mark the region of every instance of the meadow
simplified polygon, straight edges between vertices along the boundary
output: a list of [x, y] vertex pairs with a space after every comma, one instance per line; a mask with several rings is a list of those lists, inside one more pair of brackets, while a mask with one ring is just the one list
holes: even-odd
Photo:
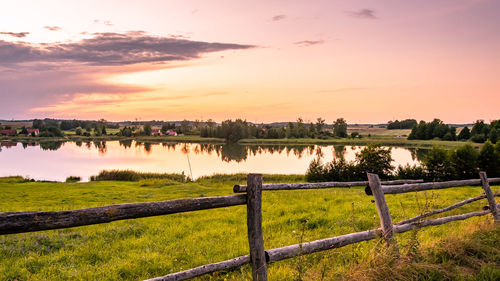
[[[106, 224], [30, 233], [0, 236], [0, 280], [142, 280], [248, 254], [245, 205], [225, 208], [115, 222]], [[500, 276], [500, 229], [492, 223], [492, 217], [488, 215], [396, 235], [403, 257], [397, 262], [384, 253], [385, 245], [381, 240], [368, 241], [328, 251], [278, 262], [269, 266], [269, 280], [497, 280]], [[232, 194], [232, 185], [245, 182], [245, 175], [202, 177], [195, 182], [182, 183], [169, 179], [145, 179], [133, 182], [101, 181], [82, 183], [29, 182], [20, 177], [0, 178], [0, 211], [56, 211], [121, 203], [144, 202]], [[373, 198], [364, 194], [364, 187], [315, 190], [265, 191], [263, 195], [263, 229], [265, 245], [267, 249], [376, 228], [380, 225]], [[445, 207], [462, 200], [482, 194], [482, 188], [478, 186], [386, 196], [394, 223], [430, 210]], [[195, 280], [248, 280], [252, 278], [249, 265], [234, 270], [201, 277]], [[304, 182], [302, 175], [264, 175], [264, 182]], [[488, 203], [482, 200], [451, 211], [447, 215], [479, 210]], [[493, 192], [500, 192], [500, 186], [493, 186]]]

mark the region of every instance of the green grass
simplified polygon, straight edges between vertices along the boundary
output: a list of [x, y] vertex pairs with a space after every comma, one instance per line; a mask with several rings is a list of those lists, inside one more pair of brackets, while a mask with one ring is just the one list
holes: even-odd
[[[106, 224], [21, 234], [0, 236], [0, 280], [139, 280], [158, 276], [247, 254], [249, 249], [246, 234], [246, 206], [237, 206], [225, 208], [114, 222]], [[232, 194], [233, 184], [244, 183], [245, 175], [217, 175], [200, 179], [196, 182], [180, 183], [174, 181], [149, 179], [132, 182], [105, 181], [82, 183], [58, 183], [28, 182], [19, 177], [0, 178], [0, 211], [57, 211], [121, 203], [142, 202]], [[364, 195], [364, 186], [348, 189], [333, 189], [290, 191], [265, 191], [263, 197], [263, 228], [265, 247], [272, 248], [374, 228], [380, 225], [372, 197]], [[491, 215], [396, 235], [404, 260], [395, 266], [420, 274], [426, 270], [440, 276], [452, 276], [451, 280], [492, 280], [487, 276], [498, 276], [500, 259], [498, 252], [500, 230], [491, 225]], [[365, 270], [373, 269], [365, 275], [376, 280], [383, 274], [390, 278], [390, 268], [383, 267], [378, 271], [370, 267], [374, 260], [381, 260], [382, 242], [373, 240], [341, 248], [275, 263], [269, 266], [269, 280], [296, 280], [300, 272], [303, 280], [351, 280]], [[462, 187], [437, 191], [386, 196], [394, 222], [422, 213], [429, 209], [441, 208], [482, 193], [481, 187]], [[201, 277], [196, 280], [251, 280], [250, 266], [244, 266], [235, 270]], [[263, 175], [266, 182], [304, 181], [302, 176]], [[487, 203], [483, 200], [464, 206], [445, 215], [477, 210]], [[419, 254], [421, 260], [407, 260], [409, 249]], [[443, 280], [438, 278], [409, 278], [404, 280]], [[493, 187], [494, 192], [500, 192], [500, 187]], [[472, 253], [473, 257], [466, 259]]]

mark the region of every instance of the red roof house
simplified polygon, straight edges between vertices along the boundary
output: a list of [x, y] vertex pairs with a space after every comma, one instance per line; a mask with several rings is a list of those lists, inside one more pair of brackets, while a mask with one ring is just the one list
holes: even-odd
[[1, 130], [0, 133], [2, 135], [8, 136], [12, 136], [16, 135], [17, 131], [14, 129], [3, 129], [5, 130]]

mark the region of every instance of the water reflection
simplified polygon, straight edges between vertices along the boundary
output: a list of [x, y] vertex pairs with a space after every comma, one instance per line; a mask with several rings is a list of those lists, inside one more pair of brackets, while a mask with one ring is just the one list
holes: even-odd
[[[102, 169], [129, 169], [154, 172], [192, 172], [194, 178], [215, 173], [255, 172], [288, 174], [293, 173], [305, 173], [310, 161], [320, 155], [324, 161], [330, 161], [336, 158], [343, 158], [349, 161], [354, 161], [356, 153], [362, 150], [362, 146], [329, 145], [325, 146], [313, 145], [256, 145], [244, 146], [237, 144], [186, 143], [166, 142], [138, 142], [131, 140], [120, 141], [54, 142], [24, 142], [20, 144], [13, 142], [0, 142], [0, 176], [15, 175], [28, 175], [38, 179], [63, 180], [69, 175], [80, 176], [84, 179], [96, 174]], [[412, 148], [393, 147], [391, 152], [394, 160], [394, 165], [418, 164], [427, 150]], [[22, 161], [29, 155], [30, 161]]]

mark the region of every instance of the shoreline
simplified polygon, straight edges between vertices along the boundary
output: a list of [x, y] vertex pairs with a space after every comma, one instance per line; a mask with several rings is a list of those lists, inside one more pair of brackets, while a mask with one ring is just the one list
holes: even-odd
[[[398, 146], [416, 148], [430, 148], [437, 145], [442, 147], [449, 148], [457, 147], [466, 143], [470, 143], [475, 147], [481, 147], [482, 144], [478, 143], [458, 141], [426, 140], [408, 140], [405, 138], [399, 138], [391, 136], [371, 136], [373, 137], [355, 138], [339, 138], [317, 139], [308, 138], [298, 139], [243, 139], [238, 141], [237, 144], [244, 145], [337, 145], [366, 145], [372, 143], [377, 143], [384, 146]], [[49, 137], [45, 138], [37, 137], [0, 137], [0, 142], [56, 142], [80, 141], [84, 142], [93, 141], [125, 141], [150, 142], [207, 143], [228, 144], [225, 139], [217, 138], [205, 138], [198, 136], [145, 136], [131, 137], [113, 136], [85, 137], [72, 135], [65, 137]]]

